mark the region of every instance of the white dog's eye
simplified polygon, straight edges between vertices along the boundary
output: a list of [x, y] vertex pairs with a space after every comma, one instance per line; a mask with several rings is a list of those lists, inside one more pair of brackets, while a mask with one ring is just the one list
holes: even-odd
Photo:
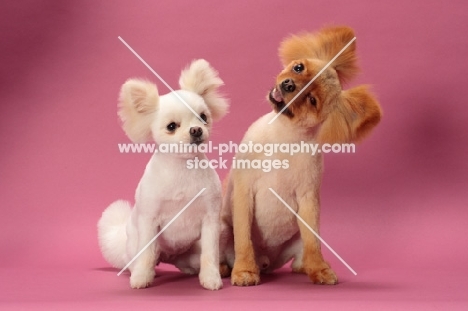
[[200, 116], [201, 119], [205, 122], [207, 122], [207, 118], [206, 114], [202, 113]]
[[171, 123], [166, 126], [168, 127], [166, 127], [168, 131], [173, 132], [176, 130], [177, 126], [178, 125], [174, 122], [171, 122]]

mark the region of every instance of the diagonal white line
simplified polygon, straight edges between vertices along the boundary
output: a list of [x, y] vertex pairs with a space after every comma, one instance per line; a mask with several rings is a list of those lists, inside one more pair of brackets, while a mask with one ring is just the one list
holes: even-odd
[[173, 88], [171, 88], [169, 84], [167, 84], [163, 78], [154, 70], [148, 65], [144, 59], [140, 57], [140, 55], [129, 46], [124, 39], [119, 36], [118, 38], [136, 57], [154, 74], [171, 92], [189, 109], [203, 124], [207, 123], [195, 112], [179, 94], [175, 92]]
[[133, 258], [117, 275], [120, 276], [140, 255], [158, 238], [175, 220], [193, 203], [206, 189], [207, 188], [203, 188], [196, 196], [183, 207], [181, 211], [180, 211], [159, 231], [155, 237], [148, 242]]
[[309, 81], [307, 85], [301, 89], [301, 91], [296, 94], [291, 100], [288, 104], [283, 107], [280, 112], [277, 113], [273, 119], [268, 122], [268, 124], [270, 124], [276, 120], [288, 107], [290, 105], [294, 102], [294, 100], [302, 94], [316, 79], [321, 74], [345, 51], [356, 39], [356, 37], [353, 37], [348, 44], [347, 44], [340, 50], [336, 56], [325, 65], [325, 67], [320, 70], [311, 81]]
[[268, 189], [288, 208], [311, 232], [336, 256], [354, 275], [357, 275], [357, 273], [339, 256], [322, 238], [304, 221], [287, 203], [271, 188]]

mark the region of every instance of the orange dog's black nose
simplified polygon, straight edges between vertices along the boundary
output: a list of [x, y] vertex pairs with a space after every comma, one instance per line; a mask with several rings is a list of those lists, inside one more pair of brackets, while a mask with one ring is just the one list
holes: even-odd
[[201, 127], [191, 127], [190, 130], [190, 135], [194, 137], [200, 137], [203, 133], [203, 131]]
[[285, 79], [281, 84], [281, 88], [286, 92], [293, 92], [295, 89], [296, 88], [293, 80], [289, 79]]

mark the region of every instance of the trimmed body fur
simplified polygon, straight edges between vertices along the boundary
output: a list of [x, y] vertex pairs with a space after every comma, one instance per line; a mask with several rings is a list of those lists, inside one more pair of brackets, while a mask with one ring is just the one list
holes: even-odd
[[[106, 209], [98, 223], [98, 234], [100, 247], [104, 257], [113, 267], [122, 268], [191, 200], [199, 193], [202, 188], [207, 188], [129, 267], [131, 273], [130, 284], [132, 288], [144, 288], [151, 284], [155, 276], [155, 265], [162, 261], [173, 264], [185, 273], [199, 274], [200, 284], [207, 289], [216, 290], [222, 287], [219, 271], [219, 217], [222, 200], [220, 180], [215, 171], [211, 169], [187, 169], [187, 160], [196, 158], [207, 159], [204, 154], [197, 152], [169, 154], [159, 152], [152, 155], [136, 190], [134, 207], [128, 201], [116, 201]], [[134, 79], [129, 80], [122, 86], [119, 112], [125, 132], [135, 142], [142, 142], [152, 139], [158, 144], [178, 144], [182, 142], [186, 144], [201, 144], [209, 138], [212, 122], [218, 120], [226, 114], [228, 106], [227, 100], [218, 94], [218, 89], [223, 83], [219, 78], [216, 71], [204, 60], [196, 60], [182, 72], [179, 83], [182, 89], [176, 93], [199, 115], [194, 115], [173, 92], [160, 97], [155, 85], [146, 81]]]
[[[321, 155], [300, 154], [292, 155], [278, 154], [275, 159], [288, 160], [289, 168], [266, 171], [251, 169], [231, 169], [222, 210], [223, 228], [221, 238], [221, 246], [223, 250], [222, 270], [226, 276], [232, 267], [231, 284], [240, 286], [257, 285], [260, 281], [260, 272], [270, 272], [282, 266], [292, 259], [292, 271], [307, 274], [312, 282], [320, 284], [337, 284], [338, 278], [322, 255], [319, 241], [268, 189], [272, 188], [318, 234], [320, 221], [320, 189], [323, 167]], [[330, 27], [315, 33], [289, 37], [280, 46], [280, 58], [285, 68], [278, 76], [276, 84], [267, 96], [274, 109], [251, 125], [242, 141], [257, 143], [336, 143], [360, 141], [377, 125], [381, 117], [380, 105], [364, 85], [347, 90], [342, 90], [342, 83], [354, 77], [358, 70], [354, 42], [271, 124], [267, 124], [273, 118], [354, 36], [353, 30], [347, 27]], [[236, 159], [263, 160], [267, 156], [257, 153], [241, 153], [236, 155]]]

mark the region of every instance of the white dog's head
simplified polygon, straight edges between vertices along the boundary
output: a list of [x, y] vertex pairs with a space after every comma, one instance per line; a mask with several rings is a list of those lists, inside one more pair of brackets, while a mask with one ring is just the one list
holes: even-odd
[[[179, 80], [180, 90], [159, 96], [156, 85], [147, 81], [136, 79], [130, 79], [122, 86], [119, 101], [119, 115], [123, 123], [123, 128], [129, 138], [134, 142], [140, 143], [152, 139], [159, 144], [180, 144], [199, 144], [205, 142], [209, 137], [213, 121], [219, 120], [227, 113], [228, 101], [217, 92], [223, 82], [218, 76], [217, 71], [212, 68], [207, 61], [200, 59], [194, 61], [182, 72]], [[184, 102], [190, 106], [193, 111], [186, 107]]]

